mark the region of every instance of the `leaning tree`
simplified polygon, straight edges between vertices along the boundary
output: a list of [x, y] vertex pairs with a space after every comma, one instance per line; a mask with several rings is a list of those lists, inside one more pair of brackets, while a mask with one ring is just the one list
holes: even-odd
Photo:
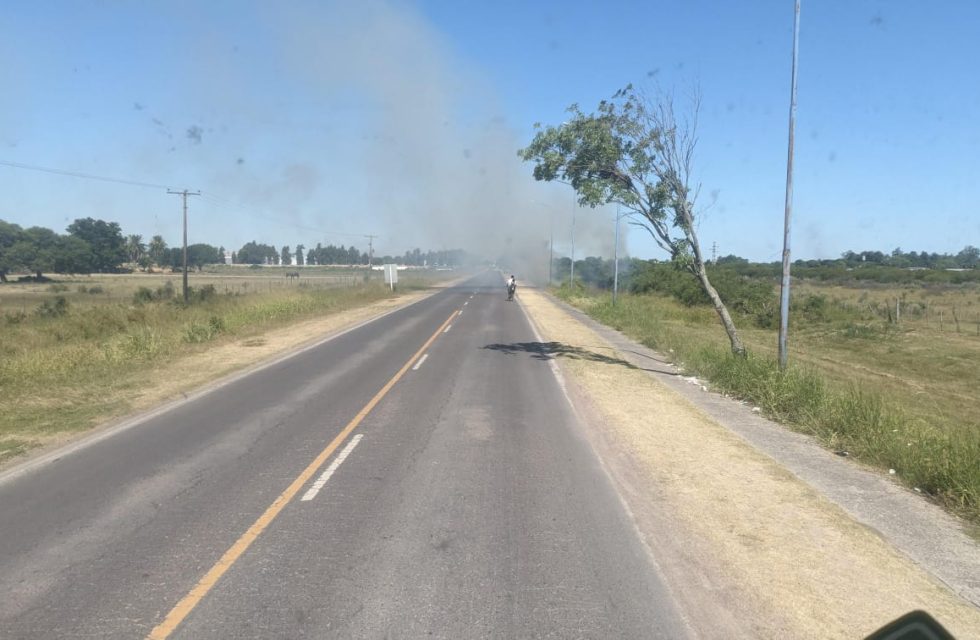
[[652, 98], [629, 85], [616, 93], [611, 100], [601, 101], [595, 113], [585, 114], [576, 104], [568, 108], [570, 119], [558, 126], [535, 125], [537, 132], [529, 146], [518, 153], [523, 160], [534, 162], [534, 179], [569, 183], [576, 192], [579, 204], [594, 207], [615, 202], [627, 210], [631, 223], [648, 231], [656, 243], [669, 254], [673, 263], [696, 278], [711, 301], [729, 337], [733, 354], [746, 355], [730, 313], [708, 278], [696, 230], [699, 212], [695, 207], [700, 185], [692, 185], [699, 96], [693, 97], [690, 117], [677, 118], [672, 97], [661, 92]]

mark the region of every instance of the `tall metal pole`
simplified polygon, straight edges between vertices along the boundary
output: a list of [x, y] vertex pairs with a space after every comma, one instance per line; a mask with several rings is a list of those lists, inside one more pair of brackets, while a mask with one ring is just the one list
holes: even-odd
[[549, 286], [551, 286], [553, 279], [553, 242], [554, 238], [553, 221], [553, 216], [552, 216], [550, 233], [549, 252]]
[[200, 192], [191, 193], [186, 189], [182, 191], [174, 191], [168, 190], [168, 194], [181, 195], [183, 203], [183, 295], [183, 299], [186, 304], [189, 299], [188, 277], [187, 258], [187, 199], [188, 195], [200, 195]]
[[575, 251], [574, 239], [575, 221], [575, 213], [574, 200], [573, 202], [571, 232], [571, 260], [570, 279], [569, 286], [574, 287], [574, 273]]
[[618, 292], [618, 281], [619, 265], [618, 258], [620, 209], [618, 205], [615, 219], [614, 264], [614, 283], [612, 301], [613, 305], [616, 304]]
[[779, 342], [778, 347], [779, 367], [785, 369], [788, 361], [787, 344], [790, 291], [790, 252], [792, 201], [793, 189], [792, 185], [795, 127], [797, 104], [797, 67], [800, 9], [800, 0], [795, 0], [791, 87], [791, 97], [789, 121], [788, 151], [784, 219], [784, 245], [782, 257], [782, 279], [781, 284]]

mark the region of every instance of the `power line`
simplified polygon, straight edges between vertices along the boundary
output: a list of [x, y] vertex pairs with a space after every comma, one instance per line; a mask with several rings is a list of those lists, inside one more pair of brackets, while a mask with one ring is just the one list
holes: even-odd
[[[32, 165], [4, 160], [0, 160], [0, 165], [17, 169], [40, 172], [71, 177], [147, 188], [164, 189], [179, 194], [183, 193], [176, 190], [170, 185], [146, 182], [86, 173], [57, 168]], [[283, 220], [261, 214], [250, 208], [212, 193], [203, 193], [199, 191], [195, 193], [188, 193], [188, 195], [200, 195], [214, 204], [242, 212], [256, 218], [271, 222], [282, 224]], [[321, 229], [290, 223], [293, 228], [302, 231], [307, 231], [327, 236], [337, 236], [367, 238], [370, 243], [380, 236], [365, 234], [326, 231]]]
[[111, 177], [102, 176], [60, 169], [26, 164], [0, 160], [0, 165], [25, 170], [42, 172], [78, 178], [92, 180], [122, 184], [147, 188], [162, 189], [170, 189], [172, 185], [165, 185]]

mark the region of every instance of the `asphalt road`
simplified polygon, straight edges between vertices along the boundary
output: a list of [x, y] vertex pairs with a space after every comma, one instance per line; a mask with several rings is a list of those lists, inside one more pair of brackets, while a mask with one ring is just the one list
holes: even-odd
[[649, 556], [544, 357], [533, 349], [534, 334], [519, 304], [506, 301], [501, 276], [489, 272], [46, 463], [0, 477], [0, 638], [137, 637], [210, 638], [681, 638], [686, 630]]

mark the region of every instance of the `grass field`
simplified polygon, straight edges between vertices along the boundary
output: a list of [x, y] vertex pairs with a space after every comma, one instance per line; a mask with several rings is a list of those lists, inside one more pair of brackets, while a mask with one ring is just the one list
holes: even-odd
[[[103, 274], [72, 276], [53, 276], [50, 283], [12, 282], [0, 286], [0, 316], [17, 311], [30, 312], [39, 304], [58, 295], [64, 296], [71, 304], [87, 306], [117, 302], [129, 302], [139, 287], [157, 288], [169, 281], [179, 295], [182, 285], [182, 275], [178, 273], [135, 273], [131, 274]], [[351, 286], [362, 282], [368, 271], [364, 269], [342, 269], [327, 267], [264, 267], [253, 269], [238, 265], [208, 267], [205, 271], [189, 273], [189, 286], [198, 288], [210, 285], [220, 294], [245, 294], [276, 291], [300, 286], [319, 289]], [[300, 277], [295, 279], [285, 277], [288, 272], [300, 272]], [[381, 281], [382, 273], [374, 271], [371, 278]]]
[[[975, 313], [980, 310], [980, 289], [974, 286], [931, 288], [853, 288], [805, 283], [796, 289], [789, 342], [790, 370], [781, 375], [775, 364], [777, 337], [775, 330], [755, 328], [750, 321], [736, 321], [751, 355], [746, 361], [729, 355], [727, 339], [712, 308], [683, 306], [672, 298], [660, 294], [624, 295], [614, 308], [607, 293], [559, 290], [559, 295], [595, 317], [671, 357], [690, 372], [708, 379], [715, 388], [752, 402], [774, 418], [821, 439], [828, 447], [896, 473], [908, 485], [932, 496], [976, 523], [980, 523], [980, 340]], [[896, 321], [896, 298], [901, 309]]]
[[[376, 271], [366, 283], [366, 271], [352, 272], [320, 268], [304, 269], [299, 279], [286, 280], [285, 269], [230, 268], [190, 275], [190, 304], [182, 303], [180, 274], [107, 275], [60, 278], [48, 283], [11, 283], [0, 285], [0, 462], [29, 449], [132, 411], [134, 399], [166, 375], [167, 368], [199, 353], [302, 321], [361, 307], [395, 296], [381, 281], [382, 275]], [[400, 274], [399, 292], [418, 290], [453, 275], [449, 272], [413, 272]]]

